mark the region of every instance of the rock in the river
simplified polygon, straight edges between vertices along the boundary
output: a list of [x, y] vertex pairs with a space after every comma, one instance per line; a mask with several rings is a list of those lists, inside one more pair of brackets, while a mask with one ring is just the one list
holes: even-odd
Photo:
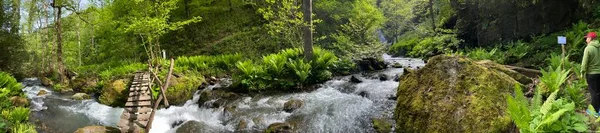
[[119, 80], [113, 81], [108, 83], [104, 85], [101, 91], [101, 94], [99, 98], [99, 102], [106, 105], [115, 106], [124, 106], [125, 102], [128, 93], [127, 84], [131, 81], [127, 79], [121, 79]]
[[398, 82], [399, 81], [399, 77], [401, 77], [397, 74], [393, 77], [393, 81]]
[[11, 101], [12, 105], [12, 106], [16, 106], [25, 107], [29, 105], [29, 100], [28, 102], [27, 98], [25, 98], [18, 96], [12, 96], [14, 97], [10, 97], [9, 100]]
[[388, 80], [388, 76], [385, 74], [380, 74], [378, 75], [379, 79], [379, 80], [383, 81], [387, 81]]
[[198, 88], [204, 81], [203, 77], [191, 76], [183, 76], [177, 77], [173, 76], [171, 79], [169, 84], [169, 88], [167, 89], [165, 94], [168, 100], [169, 104], [175, 105], [179, 105], [184, 104], [187, 100], [192, 99], [193, 95], [198, 89]]
[[80, 128], [73, 133], [120, 133], [121, 131], [117, 128], [113, 127], [99, 126], [85, 126], [87, 127]]
[[248, 125], [246, 120], [245, 119], [241, 119], [238, 124], [237, 129], [236, 127], [236, 131], [242, 131], [247, 129], [247, 125]]
[[366, 91], [361, 91], [357, 94], [363, 97], [368, 98], [369, 96], [368, 92]]
[[213, 100], [218, 100], [211, 104], [208, 106], [214, 108], [225, 105], [228, 102], [234, 100], [239, 97], [239, 95], [232, 92], [227, 92], [223, 90], [204, 90], [206, 91], [202, 91], [199, 98], [198, 103], [201, 106], [203, 106], [205, 102]]
[[397, 62], [393, 64], [392, 67], [397, 68], [402, 68], [402, 65], [399, 63]]
[[427, 64], [421, 69], [415, 71], [407, 69], [401, 77], [397, 94], [397, 103], [394, 116], [396, 120], [396, 132], [507, 132], [511, 127], [511, 120], [506, 112], [506, 103], [505, 96], [513, 93], [513, 87], [517, 84], [522, 85], [509, 75], [501, 71], [487, 67], [467, 58], [456, 56], [441, 55], [430, 58]]
[[176, 133], [207, 133], [218, 132], [217, 130], [213, 129], [212, 130], [209, 126], [202, 122], [194, 121], [187, 121], [177, 129]]
[[284, 106], [283, 110], [289, 113], [292, 112], [297, 109], [302, 107], [304, 103], [302, 100], [291, 100], [287, 101], [284, 105]]
[[355, 83], [362, 83], [362, 81], [353, 75], [353, 76], [350, 77], [350, 82]]
[[37, 93], [37, 97], [38, 96], [46, 95], [48, 92], [47, 91], [42, 89], [43, 90], [41, 90]]
[[72, 94], [71, 99], [78, 100], [83, 100], [92, 98], [87, 94], [85, 93], [77, 93], [73, 95]]
[[363, 71], [382, 70], [387, 68], [387, 64], [386, 63], [382, 58], [378, 58], [368, 57], [369, 58], [365, 58], [355, 61], [357, 64], [358, 68], [362, 71]]
[[290, 124], [286, 123], [282, 123], [278, 122], [279, 123], [274, 123], [268, 126], [268, 127], [265, 131], [265, 133], [292, 133], [293, 129], [293, 128]]
[[53, 84], [53, 83], [50, 79], [46, 77], [42, 77], [41, 79], [42, 85], [46, 86], [49, 87], [47, 86], [52, 86]]
[[377, 133], [390, 133], [391, 131], [392, 125], [387, 121], [385, 119], [373, 118], [372, 121], [373, 126], [375, 129]]

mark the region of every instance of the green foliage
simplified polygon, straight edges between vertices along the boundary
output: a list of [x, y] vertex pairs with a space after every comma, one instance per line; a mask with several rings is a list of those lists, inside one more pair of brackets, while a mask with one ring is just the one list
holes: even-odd
[[34, 125], [33, 124], [25, 123], [19, 123], [15, 125], [11, 128], [11, 131], [14, 133], [37, 133], [37, 132]]
[[2, 117], [9, 121], [13, 123], [18, 123], [27, 122], [27, 119], [28, 121], [30, 111], [29, 108], [23, 107], [15, 107], [15, 108], [8, 110], [2, 110]]
[[[210, 56], [194, 56], [188, 57], [184, 56], [178, 57], [175, 61], [175, 68], [174, 68], [176, 72], [182, 72], [187, 70], [191, 71], [195, 71], [199, 72], [203, 74], [210, 74], [215, 75], [222, 72], [230, 72], [237, 67], [235, 67], [235, 63], [243, 59], [241, 54], [224, 54], [226, 55]], [[169, 66], [165, 59], [163, 66]]]
[[[580, 114], [575, 112], [575, 104], [572, 102], [568, 102], [562, 98], [557, 99], [559, 90], [554, 91], [542, 105], [541, 102], [541, 91], [538, 89], [530, 106], [523, 94], [521, 88], [516, 85], [515, 93], [515, 97], [507, 96], [507, 102], [508, 112], [519, 129], [523, 133], [548, 132], [582, 132], [587, 131], [588, 128], [585, 122], [587, 118]], [[528, 105], [531, 107], [528, 109]]]
[[503, 64], [506, 56], [502, 55], [501, 56], [502, 52], [496, 52], [499, 50], [496, 48], [489, 50], [489, 51], [483, 48], [477, 48], [477, 49], [470, 51], [465, 55], [469, 57], [470, 58], [476, 60], [491, 60], [497, 62], [495, 63]]
[[108, 69], [101, 72], [100, 72], [99, 76], [100, 76], [102, 80], [106, 80], [107, 81], [113, 79], [127, 78], [127, 76], [129, 76], [135, 72], [140, 71], [142, 71], [148, 69], [148, 65], [147, 64], [139, 63], [133, 63], [131, 64], [125, 65], [113, 68], [108, 68]]
[[11, 102], [9, 100], [10, 97], [15, 96], [21, 96], [23, 95], [22, 88], [21, 84], [17, 82], [17, 80], [9, 74], [4, 72], [0, 72], [0, 109], [7, 108], [9, 108], [11, 106]]
[[458, 39], [456, 34], [451, 31], [446, 31], [449, 33], [445, 33], [436, 35], [429, 35], [425, 34], [421, 35], [417, 34], [407, 34], [405, 35], [390, 47], [390, 53], [397, 55], [401, 55], [404, 50], [408, 56], [413, 57], [430, 57], [438, 54], [447, 53], [451, 53], [457, 48], [459, 44], [463, 42], [462, 40]]
[[547, 72], [546, 70], [542, 70], [542, 75], [540, 78], [540, 88], [543, 94], [546, 94], [550, 92], [553, 92], [560, 89], [561, 87], [566, 81], [569, 76], [569, 74], [570, 70], [566, 70], [559, 66], [560, 67], [554, 68], [550, 68]]
[[292, 87], [296, 87], [300, 85], [308, 85], [323, 82], [331, 78], [332, 74], [331, 71], [339, 61], [337, 57], [332, 52], [316, 47], [314, 49], [314, 60], [309, 62], [305, 62], [302, 55], [303, 51], [299, 48], [283, 50], [276, 54], [271, 54], [263, 57], [261, 62], [253, 62], [249, 60], [237, 62], [236, 67], [241, 72], [234, 75], [234, 81], [240, 83], [249, 90], [254, 91], [274, 89], [288, 90]]
[[586, 91], [587, 85], [585, 81], [586, 80], [575, 80], [570, 82], [572, 83], [570, 84], [565, 86], [564, 97], [571, 102], [573, 102], [576, 106], [577, 109], [583, 109], [587, 103]]

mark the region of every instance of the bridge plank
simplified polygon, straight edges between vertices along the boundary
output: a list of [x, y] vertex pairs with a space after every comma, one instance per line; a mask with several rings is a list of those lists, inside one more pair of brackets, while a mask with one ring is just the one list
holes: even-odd
[[132, 96], [128, 97], [127, 102], [140, 101], [146, 101], [151, 100], [151, 96], [149, 95], [139, 95], [137, 96]]
[[124, 105], [127, 107], [129, 107], [136, 106], [134, 107], [146, 106], [150, 107], [151, 105], [151, 101], [138, 101], [136, 102], [128, 102]]
[[130, 113], [150, 113], [152, 110], [152, 108], [148, 107], [125, 107], [124, 110]]
[[120, 118], [123, 120], [123, 119], [128, 120], [131, 122], [132, 121], [145, 121], [149, 120], [150, 115], [149, 113], [141, 114], [135, 114], [127, 113], [123, 113]]
[[129, 96], [137, 96], [150, 95], [150, 92], [148, 91], [131, 91], [129, 94]]

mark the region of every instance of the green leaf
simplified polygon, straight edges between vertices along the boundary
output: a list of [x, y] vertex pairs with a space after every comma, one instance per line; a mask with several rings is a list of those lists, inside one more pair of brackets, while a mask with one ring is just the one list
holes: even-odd
[[586, 125], [582, 123], [577, 123], [575, 124], [574, 124], [572, 128], [578, 132], [583, 132], [587, 131], [587, 125]]
[[541, 112], [544, 117], [550, 110], [554, 101], [555, 101], [556, 96], [559, 90], [558, 88], [557, 90], [552, 93], [547, 99], [541, 107], [540, 110], [540, 114]]
[[542, 126], [547, 125], [549, 125], [555, 122], [564, 114], [568, 111], [570, 111], [574, 110], [574, 104], [572, 103], [570, 103], [568, 104], [558, 111], [553, 113], [549, 116], [545, 116], [541, 123], [536, 127], [536, 131], [537, 130]]

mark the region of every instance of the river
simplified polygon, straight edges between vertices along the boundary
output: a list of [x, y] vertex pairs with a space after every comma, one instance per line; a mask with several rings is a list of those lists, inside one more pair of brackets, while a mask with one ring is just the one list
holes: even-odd
[[[394, 99], [398, 82], [393, 81], [393, 77], [402, 73], [402, 68], [389, 68], [379, 71], [353, 75], [364, 81], [360, 83], [349, 83], [350, 76], [337, 77], [325, 83], [315, 91], [282, 95], [247, 97], [240, 98], [229, 104], [237, 107], [235, 113], [224, 112], [223, 107], [215, 108], [199, 107], [197, 103], [201, 91], [210, 90], [214, 85], [195, 93], [194, 97], [181, 106], [172, 106], [166, 109], [158, 109], [150, 133], [226, 132], [234, 132], [242, 119], [249, 125], [242, 131], [251, 132], [258, 132], [263, 130], [270, 124], [277, 122], [299, 123], [295, 131], [312, 133], [329, 132], [375, 132], [371, 123], [371, 118], [383, 118], [392, 122], [393, 110], [396, 103]], [[64, 95], [54, 92], [49, 88], [41, 86], [39, 80], [35, 78], [29, 78], [21, 82], [26, 86], [24, 90], [28, 98], [32, 100], [30, 121], [35, 123], [39, 132], [51, 132], [66, 133], [73, 132], [79, 128], [92, 125], [116, 126], [123, 109], [99, 104], [95, 99], [78, 101], [69, 99], [70, 95]], [[425, 65], [421, 59], [397, 58], [384, 55], [385, 61], [391, 63], [396, 62], [408, 67], [416, 68]], [[304, 101], [304, 106], [290, 113], [282, 111], [284, 103], [292, 99], [298, 99]], [[381, 74], [386, 75], [389, 80], [382, 81], [377, 77]], [[36, 96], [40, 90], [49, 91], [47, 95]]]

